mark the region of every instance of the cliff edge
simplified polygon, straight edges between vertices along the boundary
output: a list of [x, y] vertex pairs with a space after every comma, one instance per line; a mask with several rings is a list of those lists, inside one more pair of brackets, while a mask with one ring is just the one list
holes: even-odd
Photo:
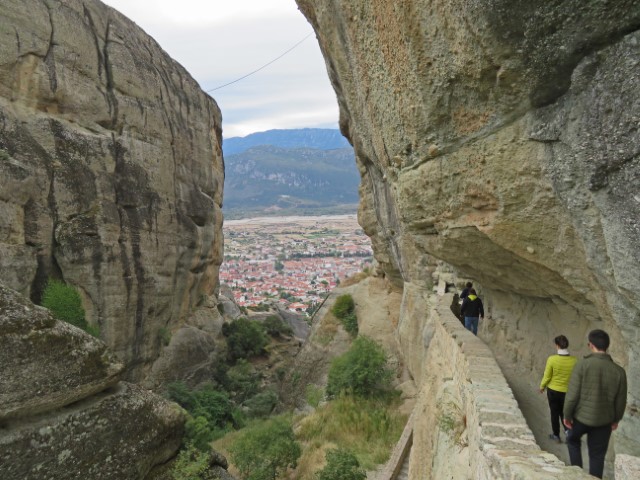
[[359, 221], [372, 240], [376, 258], [386, 278], [404, 291], [397, 336], [400, 348], [413, 378], [420, 381], [428, 343], [423, 337], [434, 258], [451, 266], [460, 277], [472, 279], [481, 291], [490, 316], [479, 334], [504, 360], [502, 368], [523, 367], [530, 376], [540, 376], [555, 335], [568, 334], [575, 354], [587, 353], [584, 340], [591, 328], [603, 328], [612, 335], [612, 354], [627, 370], [629, 381], [628, 410], [614, 438], [615, 454], [640, 455], [640, 376], [638, 327], [640, 314], [640, 197], [637, 189], [640, 184], [640, 81], [638, 63], [640, 48], [640, 1], [482, 1], [434, 2], [423, 0], [334, 2], [327, 0], [296, 0], [300, 8], [315, 29], [340, 106], [340, 128], [353, 144], [362, 178]]
[[38, 303], [48, 278], [60, 278], [80, 290], [89, 323], [100, 327], [101, 337], [126, 366], [128, 379], [141, 380], [161, 351], [161, 332], [176, 330], [205, 296], [215, 294], [218, 268], [222, 258], [221, 210], [224, 173], [221, 149], [221, 114], [215, 102], [199, 88], [194, 79], [133, 22], [96, 0], [4, 0], [0, 20], [0, 280]]

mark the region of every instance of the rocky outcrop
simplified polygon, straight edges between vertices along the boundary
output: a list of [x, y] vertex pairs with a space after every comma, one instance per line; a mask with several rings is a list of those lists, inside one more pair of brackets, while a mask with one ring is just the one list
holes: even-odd
[[100, 327], [101, 337], [128, 368], [127, 378], [140, 379], [149, 369], [161, 349], [163, 330], [176, 330], [205, 295], [214, 294], [222, 255], [221, 215], [223, 168], [221, 149], [221, 115], [215, 102], [199, 88], [194, 79], [135, 24], [97, 0], [4, 0], [0, 22], [0, 280], [38, 302], [48, 277], [60, 277], [80, 290], [90, 323]]
[[170, 340], [159, 356], [145, 380], [144, 385], [154, 389], [172, 382], [181, 381], [196, 385], [208, 381], [212, 378], [219, 351], [215, 336], [190, 325], [185, 325], [172, 334]]
[[119, 381], [124, 366], [114, 361], [103, 342], [70, 325], [54, 320], [47, 310], [33, 304], [15, 292], [0, 285], [0, 477], [4, 480], [23, 480], [87, 478], [108, 480], [123, 479], [143, 479], [152, 468], [169, 460], [179, 448], [183, 431], [184, 413], [177, 405], [134, 385]]
[[637, 189], [640, 182], [640, 80], [637, 60], [640, 52], [640, 3], [634, 0], [581, 2], [508, 1], [436, 2], [423, 0], [334, 2], [329, 0], [296, 0], [315, 29], [340, 106], [342, 131], [353, 143], [362, 178], [359, 221], [372, 240], [375, 256], [388, 280], [404, 290], [397, 334], [403, 356], [414, 379], [424, 378], [424, 326], [412, 320], [423, 317], [433, 285], [427, 266], [438, 259], [480, 286], [491, 317], [481, 328], [481, 337], [510, 359], [503, 365], [524, 365], [536, 378], [543, 369], [545, 357], [552, 352], [551, 338], [560, 333], [568, 333], [576, 354], [585, 353], [584, 337], [591, 328], [604, 328], [612, 334], [612, 355], [627, 368], [629, 379], [629, 409], [615, 436], [615, 453], [640, 455], [640, 368], [637, 329], [640, 316], [640, 197]]
[[2, 371], [0, 378], [0, 420], [33, 415], [70, 404], [115, 385], [119, 381], [123, 368], [108, 352], [104, 343], [88, 335], [77, 328], [63, 322], [56, 321], [46, 309], [34, 305], [23, 297], [0, 285], [0, 360]]

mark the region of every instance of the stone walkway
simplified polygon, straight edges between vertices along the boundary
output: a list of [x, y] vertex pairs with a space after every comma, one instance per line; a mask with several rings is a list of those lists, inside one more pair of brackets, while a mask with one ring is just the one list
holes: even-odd
[[[546, 394], [539, 394], [539, 382], [543, 372], [540, 373], [540, 378], [532, 376], [531, 372], [525, 369], [514, 368], [512, 361], [496, 356], [497, 361], [508, 383], [511, 388], [528, 425], [531, 429], [538, 444], [542, 449], [555, 455], [568, 465], [570, 465], [566, 443], [564, 443], [564, 434], [560, 433], [563, 443], [560, 444], [548, 438], [551, 430], [549, 409]], [[604, 480], [614, 480], [614, 467], [612, 457], [608, 455], [605, 467]], [[588, 465], [588, 456], [585, 437], [583, 441], [583, 459], [586, 469]]]

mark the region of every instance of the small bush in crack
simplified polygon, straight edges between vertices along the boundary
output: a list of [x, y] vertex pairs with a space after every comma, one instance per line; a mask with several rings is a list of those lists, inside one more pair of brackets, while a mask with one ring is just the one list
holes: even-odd
[[99, 327], [88, 324], [85, 318], [85, 311], [83, 307], [80, 295], [74, 287], [58, 280], [50, 279], [47, 284], [43, 293], [42, 300], [42, 306], [49, 309], [55, 318], [73, 325], [96, 337], [99, 337]]
[[260, 322], [248, 320], [247, 318], [242, 317], [232, 322], [223, 324], [222, 333], [226, 336], [229, 360], [234, 362], [242, 358], [249, 358], [263, 354], [269, 342], [263, 326]]

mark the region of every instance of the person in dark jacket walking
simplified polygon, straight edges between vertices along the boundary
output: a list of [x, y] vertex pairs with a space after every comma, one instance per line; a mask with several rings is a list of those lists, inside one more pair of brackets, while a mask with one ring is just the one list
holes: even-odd
[[577, 363], [571, 374], [563, 412], [565, 426], [570, 429], [567, 442], [571, 464], [582, 467], [581, 438], [586, 433], [589, 459], [589, 474], [602, 479], [605, 457], [612, 431], [618, 427], [618, 422], [622, 419], [626, 407], [627, 389], [626, 373], [622, 367], [616, 364], [606, 352], [610, 343], [609, 335], [602, 330], [592, 330], [588, 336], [588, 346], [592, 352]]
[[470, 290], [473, 286], [472, 282], [467, 282], [464, 289], [462, 291], [459, 296], [460, 300], [464, 300], [469, 294]]
[[457, 293], [454, 293], [452, 299], [452, 304], [451, 302], [450, 308], [452, 312], [456, 317], [456, 318], [460, 320], [461, 323], [464, 327], [464, 320], [460, 312], [461, 305], [460, 304], [459, 297]]
[[475, 289], [471, 288], [469, 290], [469, 294], [463, 301], [461, 308], [461, 313], [464, 317], [465, 328], [470, 331], [475, 335], [477, 335], [478, 324], [480, 319], [484, 317], [484, 311], [482, 301], [476, 294]]

